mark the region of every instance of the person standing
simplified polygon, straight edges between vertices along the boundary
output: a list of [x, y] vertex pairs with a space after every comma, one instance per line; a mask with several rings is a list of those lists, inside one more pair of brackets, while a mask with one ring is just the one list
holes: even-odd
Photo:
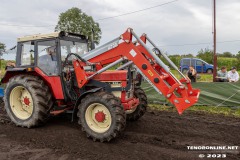
[[197, 73], [193, 66], [190, 66], [188, 72], [187, 70], [187, 75], [188, 79], [192, 82], [196, 82], [196, 79]]
[[236, 67], [232, 67], [230, 71], [228, 73], [228, 78], [229, 82], [237, 82], [239, 79], [239, 75], [236, 69]]
[[228, 77], [227, 68], [224, 66], [223, 66], [220, 68], [222, 69], [217, 72], [217, 76], [216, 79], [217, 77], [217, 82], [228, 82]]

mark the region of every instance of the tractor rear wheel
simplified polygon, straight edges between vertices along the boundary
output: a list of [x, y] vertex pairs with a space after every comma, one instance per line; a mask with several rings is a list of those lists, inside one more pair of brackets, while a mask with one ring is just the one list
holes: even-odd
[[142, 117], [145, 113], [147, 108], [147, 97], [144, 91], [139, 87], [135, 86], [134, 97], [139, 98], [139, 105], [135, 108], [132, 110], [127, 110], [126, 112], [127, 116], [127, 120], [131, 121], [135, 121]]
[[43, 81], [37, 77], [28, 75], [19, 75], [11, 78], [6, 87], [5, 92], [4, 100], [5, 106], [6, 111], [11, 120], [18, 126], [32, 128], [30, 127], [35, 127], [44, 124], [48, 119], [50, 115], [50, 109], [52, 108], [53, 104], [52, 96], [49, 89], [47, 85], [45, 85]]
[[79, 119], [79, 123], [82, 127], [82, 131], [86, 132], [87, 137], [91, 138], [95, 141], [100, 141], [102, 142], [109, 141], [114, 138], [118, 136], [124, 129], [126, 124], [126, 116], [122, 105], [121, 104], [120, 100], [113, 95], [109, 93], [103, 92], [98, 92], [96, 93], [90, 94], [81, 100], [81, 103], [78, 108], [79, 109], [78, 114]]

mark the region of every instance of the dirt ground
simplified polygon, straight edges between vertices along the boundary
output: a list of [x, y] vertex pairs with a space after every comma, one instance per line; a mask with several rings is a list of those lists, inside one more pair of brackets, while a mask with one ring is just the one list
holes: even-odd
[[[228, 145], [240, 146], [240, 118], [226, 117], [219, 115], [213, 115], [195, 112], [186, 111], [181, 117], [175, 112], [162, 112], [149, 110], [138, 122], [128, 122], [125, 132], [118, 138], [108, 143], [93, 142], [92, 140], [86, 138], [85, 134], [81, 130], [77, 122], [72, 122], [68, 116], [64, 116], [52, 117], [46, 125], [38, 128], [29, 129], [17, 127], [8, 120], [3, 113], [0, 113], [0, 160], [11, 159], [17, 159], [21, 160], [32, 159], [57, 159], [61, 160], [70, 159], [132, 159], [154, 159], [163, 160], [180, 159], [184, 160], [191, 159], [200, 159], [199, 154], [215, 153], [214, 151], [210, 152], [202, 151], [188, 151], [187, 146], [191, 145], [195, 146], [200, 145]], [[234, 152], [222, 152], [227, 154], [227, 159], [240, 159], [240, 149]]]

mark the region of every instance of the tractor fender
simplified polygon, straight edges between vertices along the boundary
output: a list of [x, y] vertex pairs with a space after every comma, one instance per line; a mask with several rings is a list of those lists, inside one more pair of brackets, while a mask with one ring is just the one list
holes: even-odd
[[102, 87], [98, 88], [95, 88], [85, 92], [79, 96], [74, 106], [74, 108], [72, 114], [72, 123], [74, 119], [74, 114], [76, 109], [81, 102], [82, 99], [86, 96], [91, 93], [94, 93], [102, 89]]
[[26, 68], [10, 68], [8, 69], [7, 69], [2, 79], [1, 80], [1, 85], [2, 83], [6, 83], [10, 80], [9, 79], [17, 75], [21, 74], [26, 73]]
[[74, 106], [74, 108], [78, 107], [78, 106], [81, 102], [81, 100], [89, 94], [92, 93], [94, 93], [102, 89], [102, 87], [98, 88], [95, 88], [85, 92], [79, 96]]

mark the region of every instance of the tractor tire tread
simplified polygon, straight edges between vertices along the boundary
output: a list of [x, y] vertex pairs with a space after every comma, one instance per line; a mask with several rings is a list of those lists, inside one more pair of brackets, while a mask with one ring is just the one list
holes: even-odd
[[[79, 119], [78, 123], [82, 126], [82, 131], [86, 133], [87, 137], [93, 139], [93, 141], [97, 141], [104, 142], [108, 141], [108, 142], [114, 138], [115, 138], [120, 135], [120, 134], [124, 129], [126, 125], [126, 115], [123, 107], [119, 99], [120, 98], [115, 97], [113, 94], [101, 91], [99, 92], [93, 93], [88, 95], [84, 98], [82, 99], [81, 103], [78, 108], [79, 110], [78, 114]], [[90, 134], [94, 131], [91, 131], [91, 129], [87, 127], [87, 125], [83, 119], [85, 119], [85, 113], [84, 115], [82, 111], [81, 113], [81, 109], [86, 108], [92, 102], [98, 102], [98, 101], [107, 105], [112, 108], [108, 111], [110, 111], [111, 114], [111, 111], [114, 112], [115, 116], [116, 124], [115, 122], [113, 129], [106, 134], [101, 134], [101, 133], [96, 136], [96, 134]]]
[[7, 96], [4, 97], [5, 107], [6, 110], [9, 116], [14, 123], [18, 126], [30, 128], [40, 126], [46, 123], [46, 122], [49, 118], [50, 114], [50, 109], [52, 108], [53, 104], [53, 99], [49, 89], [47, 85], [38, 77], [30, 75], [19, 75], [12, 77], [9, 81], [5, 90], [5, 94], [8, 94], [9, 90], [7, 89], [13, 85], [18, 84], [19, 84], [23, 86], [28, 89], [33, 99], [34, 106], [34, 110], [32, 115], [29, 119], [25, 120], [22, 121], [17, 119], [10, 110], [10, 105]]
[[133, 113], [127, 114], [127, 120], [130, 121], [135, 121], [142, 117], [146, 112], [148, 103], [146, 94], [145, 93], [140, 87], [135, 87], [135, 89], [134, 93], [135, 97], [139, 98], [140, 102], [140, 103], [137, 107], [135, 111]]

